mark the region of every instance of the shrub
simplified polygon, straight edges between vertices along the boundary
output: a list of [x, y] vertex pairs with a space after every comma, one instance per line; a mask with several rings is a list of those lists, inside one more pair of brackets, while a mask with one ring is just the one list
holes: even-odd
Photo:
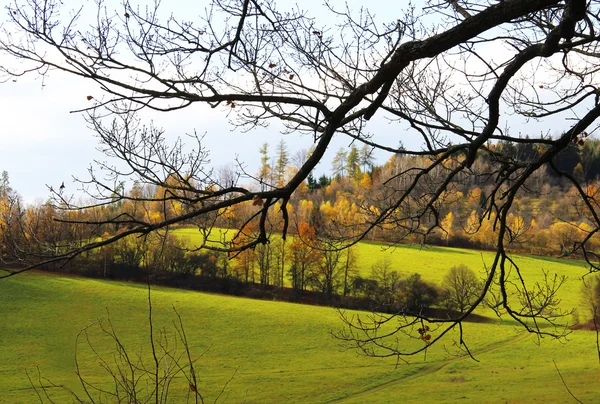
[[399, 310], [409, 312], [418, 313], [425, 309], [437, 304], [440, 292], [436, 286], [422, 280], [420, 274], [415, 273], [406, 278], [399, 281], [398, 284], [398, 292], [396, 295], [396, 305]]

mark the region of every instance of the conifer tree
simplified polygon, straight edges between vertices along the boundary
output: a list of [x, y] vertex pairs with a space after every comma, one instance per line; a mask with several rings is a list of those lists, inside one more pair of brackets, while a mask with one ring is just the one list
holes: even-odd
[[348, 176], [356, 180], [360, 178], [361, 171], [360, 170], [360, 160], [359, 151], [354, 144], [347, 155], [346, 168]]
[[277, 151], [277, 158], [275, 168], [275, 173], [277, 182], [277, 186], [282, 186], [285, 178], [285, 170], [288, 165], [289, 161], [289, 156], [285, 142], [282, 138], [278, 144]]
[[272, 170], [269, 163], [268, 148], [268, 143], [264, 142], [259, 151], [261, 158], [261, 167], [259, 173], [259, 179], [261, 183], [261, 187], [265, 190], [267, 185], [271, 185]]

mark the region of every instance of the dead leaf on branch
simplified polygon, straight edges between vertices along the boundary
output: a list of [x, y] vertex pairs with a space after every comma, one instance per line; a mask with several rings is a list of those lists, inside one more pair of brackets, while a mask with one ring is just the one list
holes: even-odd
[[260, 196], [256, 195], [253, 200], [253, 206], [263, 206], [263, 202]]

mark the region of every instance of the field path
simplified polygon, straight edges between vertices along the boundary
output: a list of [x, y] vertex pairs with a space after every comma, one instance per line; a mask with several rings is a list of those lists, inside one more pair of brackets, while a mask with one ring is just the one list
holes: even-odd
[[[340, 403], [349, 400], [355, 400], [363, 396], [367, 396], [371, 394], [395, 385], [399, 383], [408, 381], [423, 377], [438, 371], [450, 364], [467, 359], [471, 359], [471, 357], [467, 355], [463, 356], [457, 357], [443, 361], [436, 362], [429, 366], [414, 374], [383, 383], [375, 387], [341, 398], [329, 401], [327, 403]], [[474, 357], [486, 353], [490, 351], [520, 342], [530, 335], [528, 332], [523, 332], [507, 340], [496, 342], [476, 351], [472, 352]]]

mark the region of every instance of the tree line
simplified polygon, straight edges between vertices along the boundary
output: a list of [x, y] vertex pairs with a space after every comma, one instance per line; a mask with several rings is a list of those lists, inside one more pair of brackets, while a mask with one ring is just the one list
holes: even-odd
[[[395, 155], [382, 165], [376, 165], [369, 148], [352, 146], [348, 152], [340, 150], [333, 159], [331, 177], [322, 175], [317, 182], [311, 175], [294, 193], [286, 209], [292, 219], [287, 238], [276, 232], [282, 223], [270, 222], [266, 227], [270, 234], [270, 242], [234, 253], [221, 251], [211, 246], [219, 244], [231, 247], [242, 245], [255, 238], [260, 230], [252, 209], [260, 200], [249, 201], [182, 224], [196, 227], [202, 235], [205, 252], [192, 251], [188, 243], [168, 231], [121, 239], [111, 245], [79, 255], [65, 266], [92, 276], [140, 279], [149, 273], [198, 276], [205, 280], [219, 280], [220, 289], [244, 289], [240, 285], [258, 285], [264, 290], [281, 290], [289, 285], [291, 299], [301, 299], [306, 292], [317, 292], [325, 302], [331, 302], [334, 296], [355, 297], [388, 307], [427, 307], [438, 303], [439, 290], [416, 276], [400, 281], [397, 275], [388, 276], [389, 268], [373, 270], [371, 278], [358, 276], [356, 248], [347, 245], [355, 233], [364, 231], [371, 217], [380, 213], [379, 201], [385, 201], [384, 178], [392, 178], [400, 190], [410, 179], [410, 170], [425, 164], [423, 157]], [[134, 185], [128, 190], [120, 190], [133, 198], [73, 211], [49, 202], [24, 207], [17, 192], [10, 187], [8, 173], [4, 172], [0, 186], [0, 251], [4, 264], [18, 264], [26, 255], [41, 261], [63, 250], [87, 243], [101, 234], [100, 239], [117, 234], [129, 226], [128, 221], [162, 221], [193, 208], [180, 198], [164, 203], [152, 201], [153, 196], [171, 194], [181, 179], [171, 175], [167, 181], [172, 189]], [[414, 224], [406, 223], [406, 237], [402, 237], [403, 223], [375, 227], [369, 233], [370, 241], [424, 243], [473, 248], [493, 248], [497, 235], [494, 227], [495, 215], [486, 210], [491, 184], [487, 184], [485, 173], [494, 162], [491, 155], [477, 160], [471, 169], [475, 175], [466, 180], [459, 179], [448, 186], [438, 208], [440, 222], [435, 231], [428, 231], [434, 219], [420, 223], [421, 231], [414, 231]], [[514, 251], [545, 255], [568, 254], [573, 243], [589, 235], [591, 228], [577, 206], [577, 194], [558, 179], [549, 166], [546, 171], [531, 179], [530, 192], [520, 192], [508, 219], [511, 224], [510, 245]], [[273, 156], [269, 156], [267, 143], [260, 147], [261, 164], [257, 174], [258, 186], [265, 189], [278, 187], [294, 174], [308, 152], [303, 149], [290, 158], [285, 141], [280, 141]], [[568, 149], [576, 152], [571, 175], [591, 175], [581, 167], [593, 166], [600, 142], [590, 139]], [[411, 298], [395, 300], [396, 290], [412, 289], [418, 290], [423, 302], [413, 304]], [[488, 148], [513, 149], [514, 153], [535, 153], [525, 147], [507, 141]], [[239, 182], [241, 176], [229, 168], [220, 168], [221, 181]], [[596, 194], [595, 177], [588, 180], [587, 193]], [[214, 229], [243, 229], [225, 237]], [[97, 223], [104, 231], [90, 231], [89, 223]], [[592, 247], [600, 245], [595, 235], [587, 243]], [[46, 268], [58, 270], [65, 264], [53, 263]], [[450, 167], [459, 156], [454, 156], [446, 162]], [[272, 209], [282, 209], [277, 203]]]
[[[369, 228], [368, 239], [392, 243], [399, 242], [422, 243], [481, 249], [494, 249], [497, 239], [497, 212], [488, 208], [495, 203], [493, 197], [497, 191], [492, 173], [502, 163], [497, 160], [496, 152], [514, 159], [530, 160], [538, 158], [545, 150], [541, 147], [536, 148], [529, 142], [502, 141], [488, 146], [489, 153], [485, 153], [476, 159], [468, 175], [459, 175], [449, 183], [440, 196], [435, 215], [412, 220], [410, 211], [419, 209], [418, 197], [404, 206], [405, 215], [400, 207], [396, 208], [398, 214], [387, 223], [370, 228], [370, 224], [387, 208], [390, 197], [412, 184], [415, 174], [428, 164], [428, 157], [395, 155], [382, 165], [376, 165], [370, 148], [365, 145], [359, 149], [353, 144], [348, 151], [341, 149], [337, 152], [331, 164], [331, 176], [308, 176], [306, 183], [300, 186], [291, 199], [291, 206], [297, 221], [319, 227], [323, 221], [328, 223], [330, 232], [335, 227], [337, 239], [347, 240]], [[593, 250], [600, 245], [597, 234], [593, 229], [594, 218], [584, 209], [580, 192], [565, 176], [578, 178], [585, 184], [584, 191], [592, 201], [597, 195], [600, 170], [600, 141], [591, 137], [571, 143], [558, 157], [541, 168], [527, 180], [526, 185], [517, 195], [507, 218], [511, 225], [511, 231], [508, 237], [511, 250], [538, 255], [571, 255], [582, 258], [584, 251], [573, 251], [573, 245], [584, 240], [589, 243], [588, 250]], [[267, 144], [261, 147], [261, 163], [260, 176], [263, 187], [277, 186], [286, 175], [293, 176], [298, 166], [280, 164], [290, 160], [285, 144], [282, 140], [273, 158], [267, 157]], [[457, 165], [465, 156], [458, 154], [447, 158], [446, 165], [429, 175], [431, 187], [435, 186], [437, 178]], [[298, 156], [306, 155], [307, 151], [299, 151], [294, 160], [301, 161]], [[244, 222], [234, 220], [231, 226], [238, 226]], [[422, 187], [421, 193], [431, 192], [426, 187]], [[395, 192], [385, 188], [391, 185]]]
[[[367, 228], [386, 206], [389, 191], [385, 187], [391, 183], [395, 189], [401, 190], [411, 182], [411, 172], [426, 164], [427, 157], [395, 155], [382, 165], [376, 165], [368, 147], [358, 148], [353, 145], [348, 152], [340, 150], [333, 159], [331, 176], [322, 175], [317, 181], [311, 175], [298, 188], [286, 206], [292, 224], [288, 231], [318, 251], [344, 247]], [[0, 230], [3, 261], [24, 259], [24, 251], [34, 249], [40, 260], [68, 244], [64, 239], [78, 233], [79, 246], [91, 238], [75, 220], [91, 223], [113, 218], [106, 223], [99, 224], [104, 235], [114, 234], [138, 221], [159, 222], [184, 213], [196, 207], [168, 188], [144, 186], [136, 183], [128, 190], [121, 190], [131, 198], [125, 200], [115, 197], [115, 201], [99, 206], [71, 211], [50, 202], [25, 207], [16, 191], [10, 187], [8, 173], [4, 172], [0, 186]], [[496, 213], [487, 209], [495, 192], [493, 182], [486, 174], [494, 164], [493, 153], [477, 159], [468, 178], [458, 178], [447, 186], [436, 209], [437, 214], [422, 218], [418, 224], [402, 213], [416, 207], [418, 200], [397, 208], [398, 215], [388, 223], [379, 224], [370, 229], [367, 238], [372, 241], [422, 243], [474, 248], [492, 249], [496, 241]], [[592, 219], [586, 216], [577, 189], [565, 183], [549, 165], [530, 178], [527, 187], [518, 193], [507, 220], [511, 223], [510, 247], [515, 251], [541, 255], [565, 255], [571, 252], [573, 244], [588, 239], [590, 251], [600, 245], [597, 234], [592, 231]], [[281, 269], [271, 274], [271, 263], [287, 259], [306, 262], [302, 265], [296, 262], [293, 267], [301, 268], [299, 274], [293, 276], [293, 284], [304, 285], [318, 280], [306, 280], [303, 274], [315, 259], [311, 254], [304, 252], [298, 242], [288, 243], [296, 253], [284, 258], [276, 246], [282, 243], [275, 241], [241, 253], [245, 264], [235, 262], [245, 281], [257, 279], [249, 268], [256, 267], [262, 284], [282, 285], [286, 276]], [[182, 223], [197, 226], [204, 235], [213, 227], [237, 229], [250, 224], [233, 238], [230, 245], [243, 244], [256, 236], [259, 220], [252, 216], [254, 207], [262, 200], [253, 200], [220, 210], [200, 219], [189, 220]], [[574, 144], [564, 152], [567, 156], [556, 161], [568, 175], [581, 176], [586, 182], [585, 192], [592, 198], [598, 193], [597, 168], [600, 164], [600, 140], [588, 139], [581, 144]], [[261, 164], [257, 177], [261, 188], [276, 188], [294, 174], [310, 151], [300, 150], [291, 158], [283, 139], [278, 145], [275, 156], [269, 157], [267, 144], [260, 146]], [[491, 149], [511, 150], [516, 155], [530, 155], [543, 152], [532, 150], [528, 143], [516, 144], [506, 141], [487, 146]], [[231, 167], [219, 168], [221, 182], [239, 182], [241, 177]], [[174, 175], [167, 178], [167, 185], [174, 187], [185, 180]], [[451, 168], [461, 156], [453, 156], [440, 171]], [[173, 193], [173, 198], [164, 203], [151, 200], [158, 196], [167, 197]], [[271, 222], [269, 230], [275, 233], [281, 223]], [[340, 258], [325, 255], [326, 259], [338, 262]], [[274, 211], [282, 209], [280, 204], [272, 207]], [[433, 184], [438, 173], [431, 173]], [[325, 290], [332, 290], [330, 281]], [[348, 252], [346, 261], [352, 261]]]

